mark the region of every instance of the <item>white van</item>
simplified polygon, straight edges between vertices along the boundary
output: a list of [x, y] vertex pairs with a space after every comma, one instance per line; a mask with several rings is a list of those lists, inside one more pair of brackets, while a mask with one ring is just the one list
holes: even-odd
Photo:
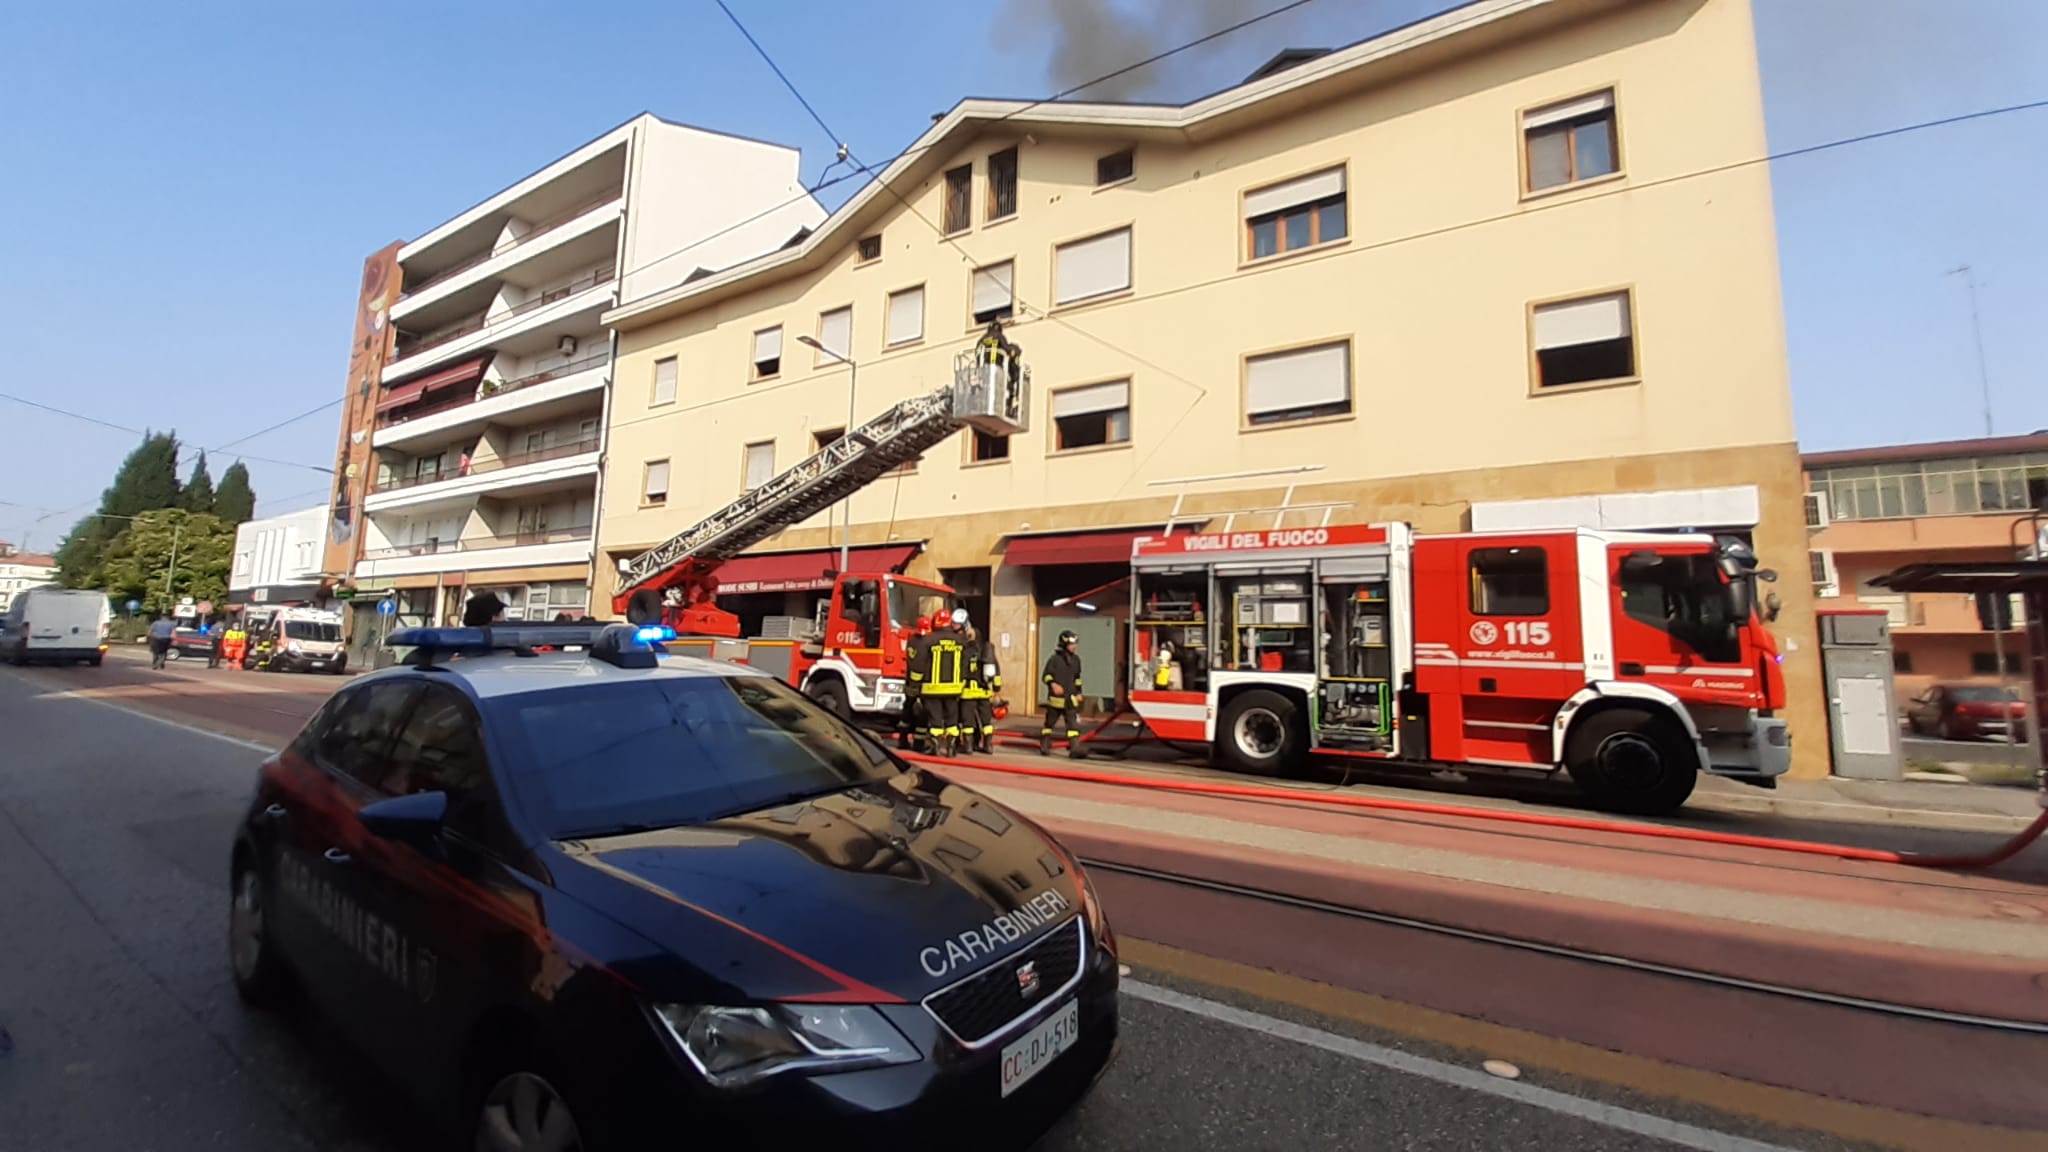
[[81, 662], [99, 666], [108, 648], [107, 636], [111, 613], [107, 595], [100, 591], [47, 588], [35, 588], [16, 595], [8, 610], [4, 626], [0, 628], [0, 656], [19, 666], [34, 662], [58, 663]]

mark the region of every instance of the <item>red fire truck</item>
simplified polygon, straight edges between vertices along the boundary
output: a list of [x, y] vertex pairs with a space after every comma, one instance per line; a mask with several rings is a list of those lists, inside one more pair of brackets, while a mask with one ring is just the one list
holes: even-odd
[[1780, 654], [1758, 604], [1757, 583], [1775, 578], [1737, 537], [1571, 530], [1417, 536], [1403, 523], [1145, 537], [1134, 546], [1132, 590], [1133, 707], [1159, 737], [1208, 744], [1219, 764], [1250, 773], [1287, 773], [1315, 754], [1546, 776], [1562, 770], [1600, 807], [1634, 813], [1664, 813], [1683, 805], [1701, 771], [1771, 788], [1791, 763]]
[[899, 712], [904, 701], [905, 648], [919, 621], [953, 605], [953, 592], [947, 586], [891, 573], [836, 572], [829, 597], [806, 625], [781, 634], [741, 639], [738, 617], [716, 607], [718, 567], [781, 530], [815, 515], [968, 426], [1004, 436], [1028, 430], [1029, 370], [1000, 349], [963, 352], [956, 360], [952, 385], [903, 401], [671, 539], [623, 565], [613, 610], [636, 623], [668, 623], [679, 633], [672, 649], [749, 664], [773, 672], [842, 715], [888, 716]]

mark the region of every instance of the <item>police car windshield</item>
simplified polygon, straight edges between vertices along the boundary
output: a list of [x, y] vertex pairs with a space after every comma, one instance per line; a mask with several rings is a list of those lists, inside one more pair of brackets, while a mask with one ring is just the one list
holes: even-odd
[[553, 839], [576, 839], [701, 823], [821, 795], [892, 776], [900, 769], [883, 749], [778, 682], [760, 677], [711, 676], [687, 679], [651, 678], [493, 698], [485, 703], [518, 763], [514, 776], [521, 799]]

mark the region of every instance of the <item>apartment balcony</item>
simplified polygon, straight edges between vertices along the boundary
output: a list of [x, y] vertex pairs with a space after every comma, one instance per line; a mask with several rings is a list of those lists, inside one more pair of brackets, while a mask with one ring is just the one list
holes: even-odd
[[400, 346], [397, 358], [385, 366], [381, 379], [384, 384], [459, 359], [489, 351], [530, 355], [551, 345], [559, 336], [583, 333], [601, 327], [599, 319], [612, 299], [616, 269], [604, 266], [496, 313], [479, 311]]
[[384, 547], [366, 551], [354, 570], [357, 579], [384, 578], [451, 571], [469, 571], [588, 562], [591, 555], [592, 526]]
[[609, 380], [609, 347], [564, 365], [512, 379], [453, 391], [442, 405], [380, 418], [371, 440], [377, 449], [473, 439], [492, 423], [538, 424], [585, 409], [602, 410], [600, 395]]
[[364, 501], [365, 512], [374, 513], [401, 508], [419, 508], [470, 502], [482, 495], [508, 496], [563, 487], [579, 479], [597, 476], [600, 440], [594, 436], [525, 452], [514, 453], [474, 463], [466, 470], [437, 472], [422, 476], [395, 476], [377, 484]]
[[393, 323], [406, 324], [413, 317], [469, 287], [505, 279], [516, 266], [568, 247], [581, 247], [593, 238], [608, 240], [607, 249], [615, 243], [616, 229], [623, 207], [623, 195], [614, 189], [539, 223], [506, 244], [476, 254], [429, 275], [416, 284], [406, 284], [399, 302], [389, 312]]

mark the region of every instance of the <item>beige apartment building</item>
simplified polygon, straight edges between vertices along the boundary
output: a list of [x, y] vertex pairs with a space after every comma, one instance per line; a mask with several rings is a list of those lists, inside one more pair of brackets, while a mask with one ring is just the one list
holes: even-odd
[[[1716, 530], [1748, 535], [1766, 563], [1796, 574], [1806, 539], [1785, 357], [1768, 165], [1756, 54], [1749, 0], [1483, 0], [1336, 52], [1287, 52], [1241, 85], [1184, 106], [965, 100], [798, 245], [623, 301], [603, 318], [620, 336], [600, 503], [594, 600], [607, 600], [619, 565], [827, 444], [847, 426], [942, 385], [988, 319], [1003, 318], [1032, 372], [1031, 430], [1006, 439], [965, 431], [849, 500], [854, 568], [890, 566], [953, 583], [1000, 646], [1022, 704], [1051, 633], [1075, 626], [1090, 660], [1123, 666], [1114, 589], [1137, 532], [1407, 519], [1423, 532], [1561, 525]], [[747, 619], [809, 612], [843, 530], [830, 513], [789, 528], [728, 572], [721, 601]], [[1800, 776], [1827, 771], [1808, 584], [1779, 582]]]

